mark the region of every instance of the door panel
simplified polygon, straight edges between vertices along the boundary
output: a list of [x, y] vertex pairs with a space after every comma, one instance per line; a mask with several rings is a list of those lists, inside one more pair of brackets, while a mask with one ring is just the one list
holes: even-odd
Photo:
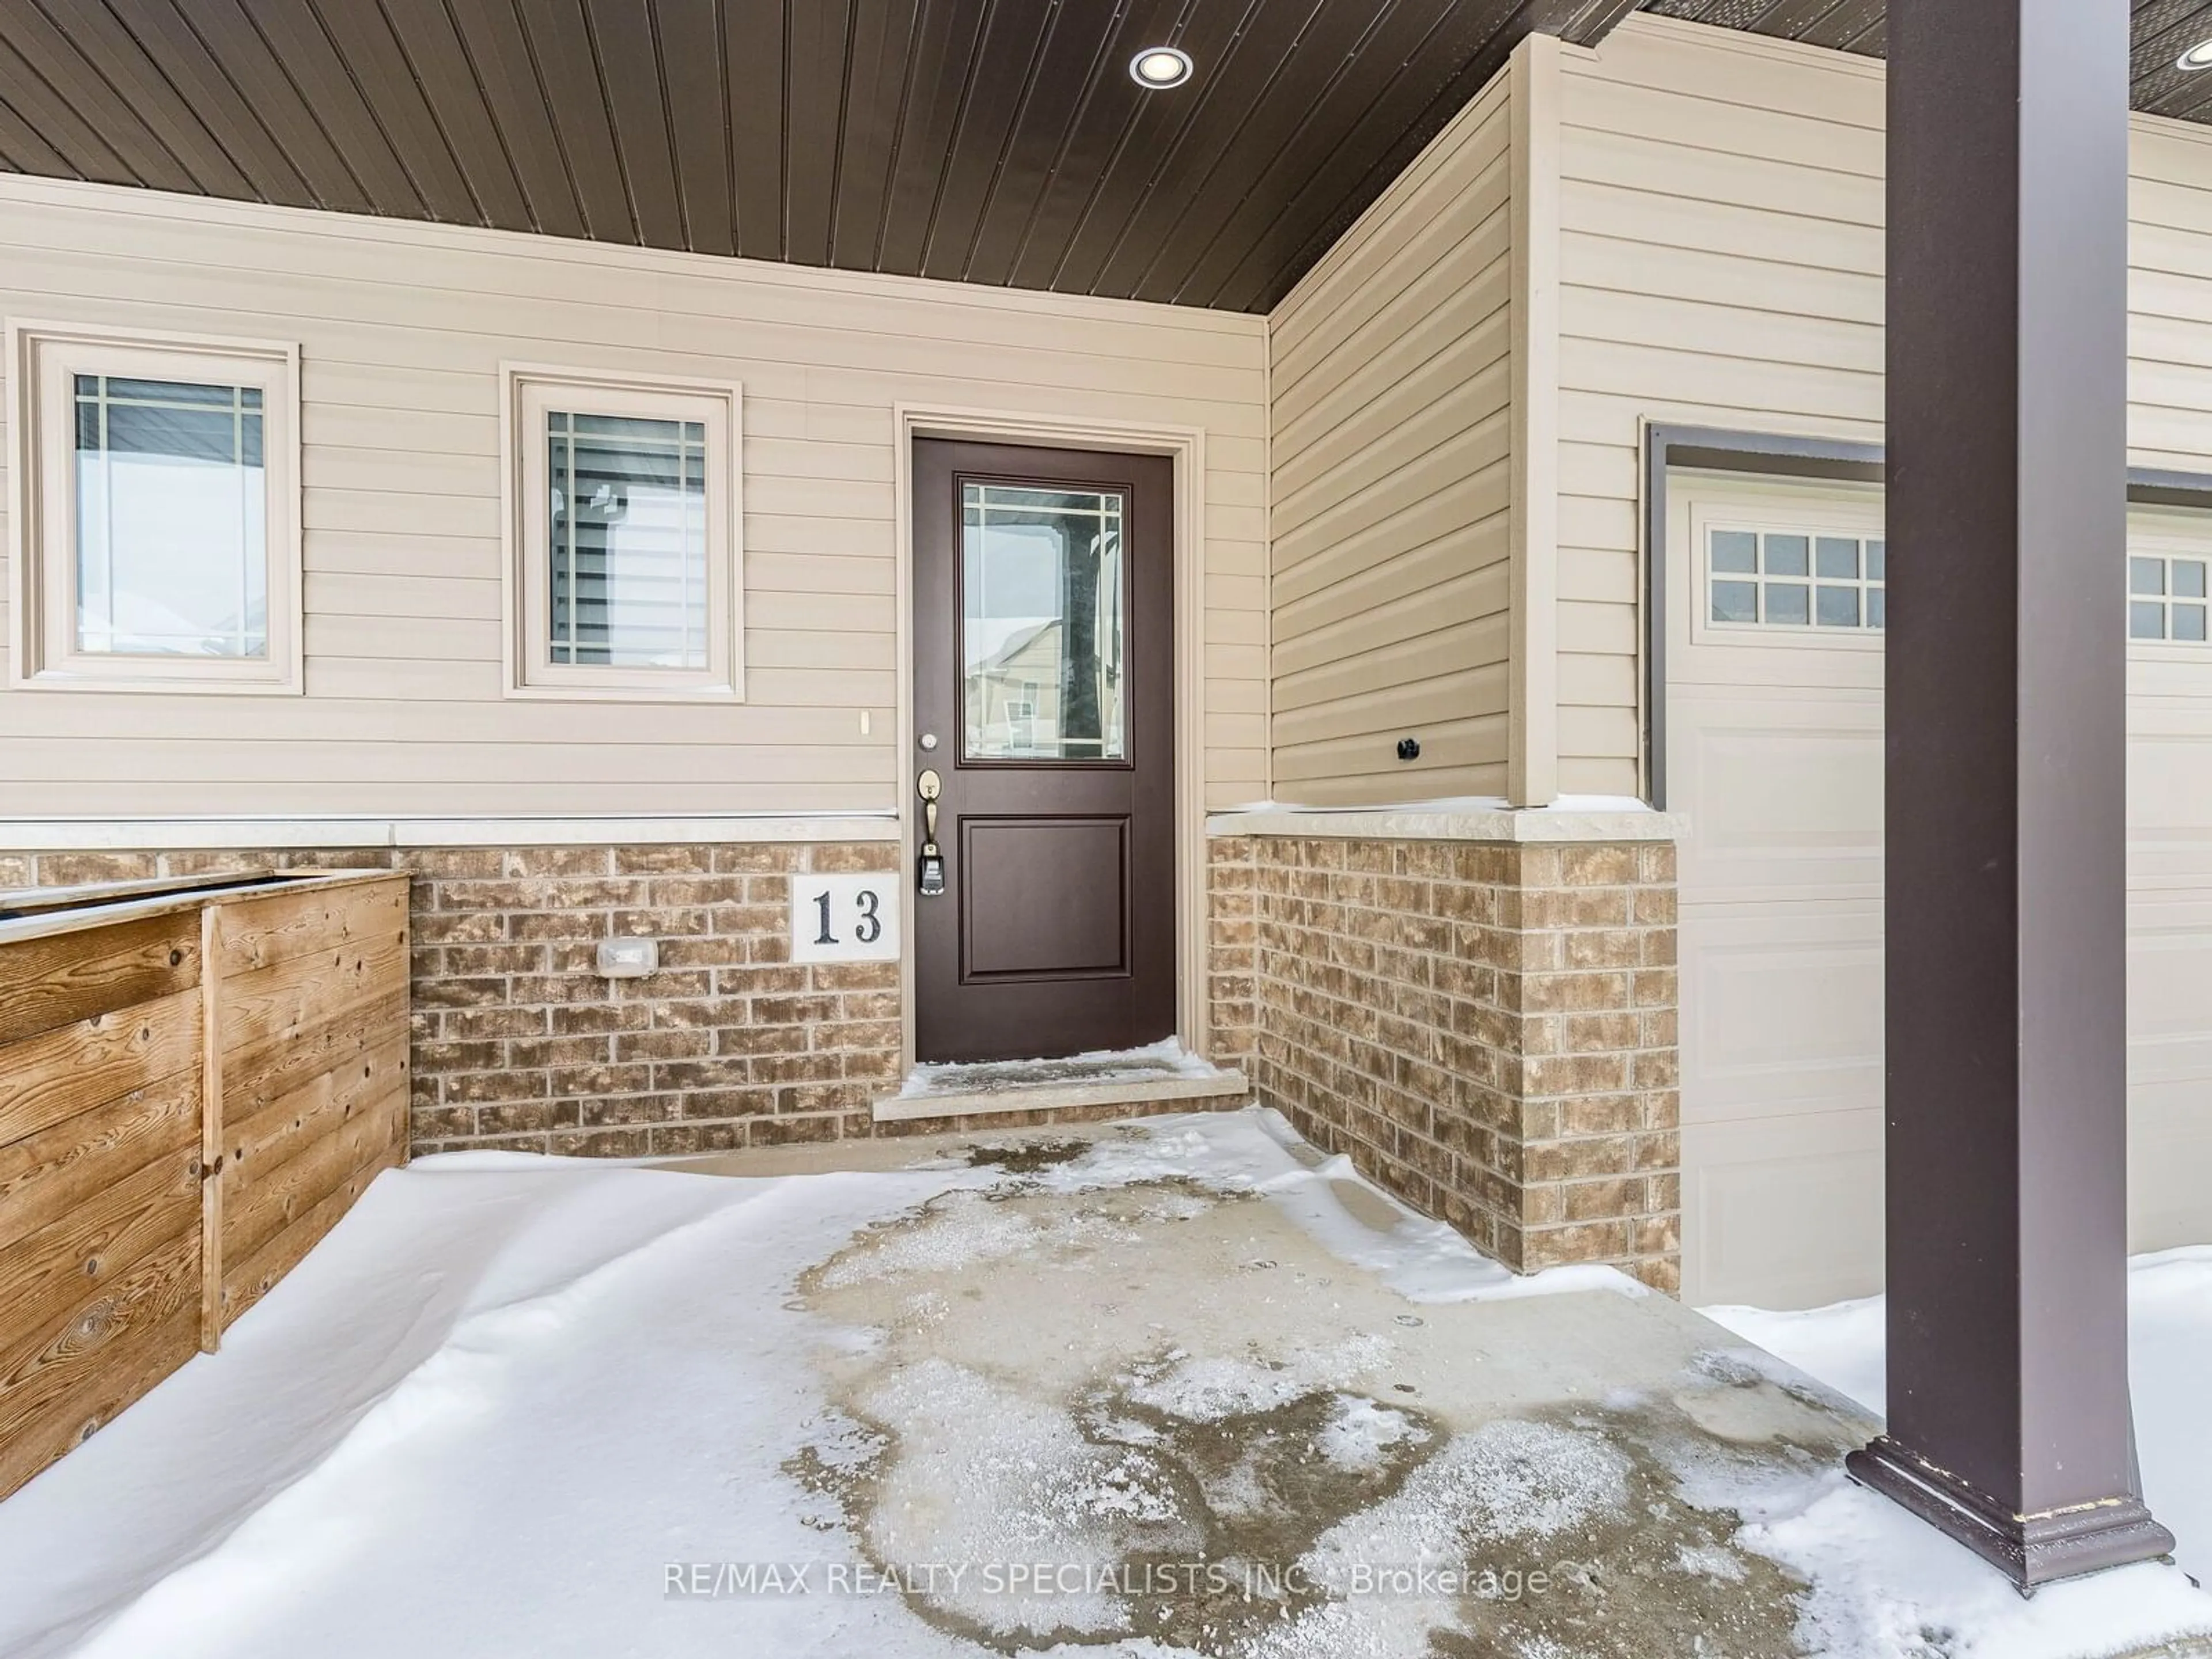
[[941, 787], [936, 844], [945, 860], [945, 891], [915, 897], [916, 1058], [934, 1062], [1058, 1056], [1151, 1043], [1174, 1034], [1173, 473], [1166, 458], [920, 440], [914, 453], [915, 769], [934, 771]]
[[[1867, 556], [1883, 525], [1877, 490], [1681, 475], [1670, 487], [1668, 675], [1670, 805], [1690, 819], [1680, 860], [1685, 1294], [1689, 1300], [1799, 1307], [1879, 1291], [1882, 1279], [1883, 979], [1883, 714], [1880, 635], [1811, 625], [1821, 586], [1858, 588], [1862, 618], [1877, 574]], [[2160, 633], [2130, 647], [2130, 1131], [2132, 1249], [2212, 1241], [2212, 649], [2196, 641], [2194, 613], [2158, 617]], [[2113, 573], [2171, 613], [2196, 605], [2212, 544], [2212, 519], [2137, 511], [2130, 522], [2130, 552], [2166, 561], [2164, 571]], [[1767, 605], [1778, 590], [1793, 621], [1774, 627]]]
[[961, 819], [965, 981], [996, 975], [1126, 974], [1128, 969], [1127, 819], [965, 818]]

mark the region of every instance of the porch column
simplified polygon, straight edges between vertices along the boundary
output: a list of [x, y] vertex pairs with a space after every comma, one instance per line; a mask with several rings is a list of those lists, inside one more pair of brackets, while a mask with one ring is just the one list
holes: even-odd
[[2124, 665], [2128, 0], [1892, 0], [1888, 10], [1887, 326], [1889, 614], [1887, 659], [1888, 1432], [1850, 1461], [1852, 1473], [1998, 1565], [2022, 1586], [2166, 1553], [2172, 1541], [2139, 1501], [2126, 1367], [2125, 1243]]

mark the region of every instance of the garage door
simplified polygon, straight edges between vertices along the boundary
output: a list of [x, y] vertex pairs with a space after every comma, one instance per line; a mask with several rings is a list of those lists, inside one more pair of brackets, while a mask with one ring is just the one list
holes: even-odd
[[[1879, 489], [1679, 474], [1669, 483], [1668, 804], [1690, 818], [1680, 866], [1685, 1292], [1691, 1300], [1802, 1307], [1879, 1291], [1882, 1278], [1882, 632], [1887, 556]], [[2212, 645], [2205, 641], [2212, 516], [2140, 509], [2131, 518], [2129, 566], [2113, 574], [2130, 586], [2130, 1082], [2133, 1249], [2212, 1241]]]

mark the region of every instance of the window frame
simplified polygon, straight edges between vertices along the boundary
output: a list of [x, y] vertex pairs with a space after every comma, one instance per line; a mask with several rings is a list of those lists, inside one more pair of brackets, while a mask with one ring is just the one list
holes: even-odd
[[[11, 319], [5, 329], [5, 366], [9, 381], [8, 685], [13, 689], [123, 692], [167, 690], [215, 694], [298, 695], [304, 691], [303, 556], [300, 351], [298, 343]], [[262, 393], [268, 650], [262, 658], [211, 658], [82, 651], [77, 647], [74, 378], [81, 374], [252, 387]]]
[[[738, 702], [744, 701], [744, 567], [743, 545], [742, 392], [741, 383], [508, 362], [501, 365], [502, 687], [507, 698], [571, 702]], [[556, 663], [544, 618], [549, 615], [551, 575], [545, 559], [550, 518], [546, 416], [555, 412], [699, 422], [705, 428], [708, 661], [704, 670], [681, 670]]]
[[[1741, 479], [1744, 489], [1693, 495], [1688, 517], [1692, 546], [1689, 585], [1688, 643], [1693, 647], [1881, 652], [1887, 631], [1864, 623], [1867, 580], [1831, 585], [1856, 586], [1861, 597], [1861, 623], [1854, 628], [1807, 623], [1717, 623], [1711, 618], [1711, 537], [1715, 531], [1747, 532], [1759, 535], [1802, 535], [1808, 539], [1808, 605], [1817, 617], [1817, 539], [1822, 537], [1887, 541], [1878, 495], [1873, 495], [1870, 518], [1854, 489], [1850, 498], [1822, 496], [1790, 501], [1786, 514], [1742, 498], [1753, 492], [1773, 492], [1775, 480]], [[1764, 576], [1744, 579], [1764, 584]]]
[[[2126, 550], [2126, 645], [2131, 656], [2187, 663], [2203, 663], [2212, 653], [2212, 626], [2205, 641], [2178, 638], [2172, 633], [2174, 606], [2181, 605], [2202, 608], [2212, 620], [2212, 592], [2203, 596], [2177, 596], [2172, 591], [2174, 566], [2182, 562], [2206, 567], [2209, 587], [2212, 587], [2212, 549], [2203, 541], [2185, 541], [2176, 536], [2169, 538], [2153, 527], [2131, 527]], [[2166, 632], [2157, 639], [2138, 637], [2133, 631], [2133, 605], [2139, 601], [2160, 605]], [[2166, 592], [2157, 596], [2136, 594], [2133, 584], [2133, 562], [2139, 558], [2160, 562]]]

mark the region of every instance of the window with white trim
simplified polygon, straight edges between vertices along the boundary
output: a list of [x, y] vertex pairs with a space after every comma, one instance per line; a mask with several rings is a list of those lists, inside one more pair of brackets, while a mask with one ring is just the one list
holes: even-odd
[[568, 698], [736, 699], [743, 694], [738, 453], [741, 396], [738, 386], [510, 366], [506, 372], [509, 479], [507, 599], [510, 694]]
[[2212, 562], [2206, 558], [2135, 553], [2129, 559], [2129, 631], [2131, 641], [2203, 644], [2208, 641], [2208, 576], [2212, 576]]
[[1706, 616], [1717, 626], [1867, 634], [1886, 627], [1886, 540], [1830, 531], [1712, 526], [1707, 530], [1705, 550]]
[[107, 690], [170, 686], [210, 691], [296, 692], [300, 688], [297, 351], [290, 344], [150, 335], [55, 325], [12, 324], [8, 335], [19, 510], [10, 519], [11, 680], [28, 687]]

